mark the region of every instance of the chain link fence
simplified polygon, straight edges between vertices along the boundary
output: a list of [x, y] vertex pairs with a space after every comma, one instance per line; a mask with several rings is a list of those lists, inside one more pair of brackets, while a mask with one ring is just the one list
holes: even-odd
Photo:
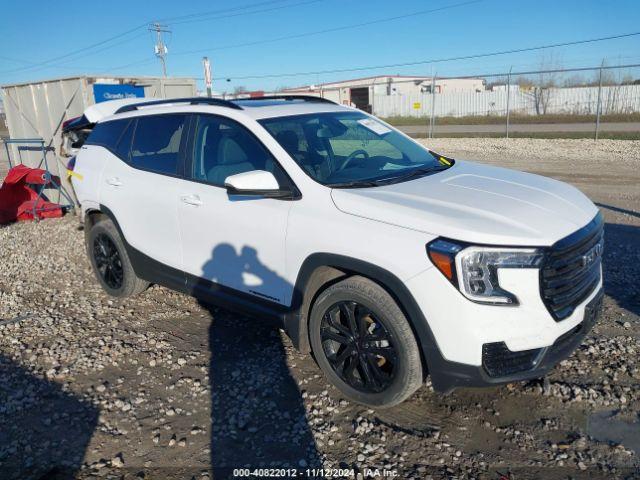
[[338, 103], [355, 106], [398, 125], [427, 126], [427, 133], [431, 138], [438, 124], [457, 125], [504, 124], [503, 134], [508, 137], [513, 124], [581, 124], [583, 132], [590, 131], [597, 140], [603, 122], [628, 123], [623, 130], [628, 132], [640, 119], [640, 64], [593, 67], [592, 68], [554, 69], [447, 77], [435, 75], [431, 77], [418, 77], [382, 76], [315, 86], [284, 90], [278, 93], [318, 95]]

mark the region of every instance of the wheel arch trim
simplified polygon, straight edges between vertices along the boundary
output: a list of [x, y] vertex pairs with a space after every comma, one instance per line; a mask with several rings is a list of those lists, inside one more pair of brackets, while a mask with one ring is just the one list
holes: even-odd
[[396, 275], [381, 267], [363, 260], [347, 256], [329, 253], [314, 253], [307, 257], [300, 268], [294, 288], [292, 303], [292, 309], [285, 319], [285, 326], [296, 347], [303, 352], [310, 351], [308, 328], [308, 324], [310, 308], [309, 297], [317, 295], [323, 288], [317, 289], [310, 294], [306, 291], [313, 280], [314, 275], [319, 269], [328, 268], [341, 272], [341, 277], [353, 275], [362, 275], [377, 283], [391, 295], [406, 316], [418, 342], [425, 373], [438, 363], [438, 357], [442, 358], [434, 336], [425, 317], [414, 298], [404, 283]]

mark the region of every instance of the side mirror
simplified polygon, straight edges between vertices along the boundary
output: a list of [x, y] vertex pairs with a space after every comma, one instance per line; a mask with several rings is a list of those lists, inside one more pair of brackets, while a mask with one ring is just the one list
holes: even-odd
[[270, 172], [262, 170], [256, 170], [228, 176], [225, 181], [225, 187], [229, 195], [256, 196], [270, 198], [293, 199], [295, 194], [289, 189], [282, 189], [279, 185], [274, 175]]

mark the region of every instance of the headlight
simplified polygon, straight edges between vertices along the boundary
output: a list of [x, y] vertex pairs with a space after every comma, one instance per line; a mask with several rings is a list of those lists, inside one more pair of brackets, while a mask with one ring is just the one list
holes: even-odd
[[499, 285], [497, 270], [501, 268], [538, 268], [544, 256], [540, 250], [531, 248], [507, 248], [469, 245], [442, 239], [438, 239], [427, 245], [427, 252], [434, 265], [468, 298], [473, 301], [482, 303], [512, 305], [517, 304], [517, 298], [512, 293], [505, 290]]

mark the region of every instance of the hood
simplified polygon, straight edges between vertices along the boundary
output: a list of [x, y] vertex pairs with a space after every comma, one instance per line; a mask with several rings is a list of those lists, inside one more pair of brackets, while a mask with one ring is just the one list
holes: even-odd
[[336, 207], [345, 213], [431, 234], [469, 242], [498, 245], [529, 246], [549, 246], [591, 221], [598, 211], [595, 205], [577, 189], [565, 183], [537, 175], [465, 161], [456, 161], [455, 165], [443, 172], [397, 184], [361, 189], [333, 189], [331, 194]]

